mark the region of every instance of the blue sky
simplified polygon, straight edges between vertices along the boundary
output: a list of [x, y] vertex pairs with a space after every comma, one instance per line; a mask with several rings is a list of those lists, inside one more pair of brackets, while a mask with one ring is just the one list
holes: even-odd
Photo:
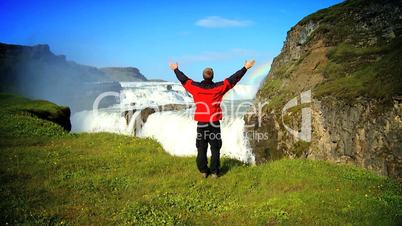
[[131, 66], [138, 67], [144, 75], [150, 78], [160, 78], [171, 81], [176, 79], [167, 66], [169, 60], [177, 61], [184, 72], [196, 80], [201, 80], [201, 70], [208, 66], [213, 67], [217, 79], [222, 79], [242, 67], [245, 59], [253, 58], [257, 60], [257, 66], [266, 63], [279, 54], [288, 30], [300, 20], [309, 14], [340, 2], [340, 0], [313, 0], [297, 1], [293, 0], [273, 1], [269, 0], [263, 1], [161, 1], [148, 0], [140, 1], [38, 1], [0, 0], [0, 42], [27, 45], [48, 43], [54, 53], [66, 55], [68, 59], [80, 63], [99, 67], [110, 66]]

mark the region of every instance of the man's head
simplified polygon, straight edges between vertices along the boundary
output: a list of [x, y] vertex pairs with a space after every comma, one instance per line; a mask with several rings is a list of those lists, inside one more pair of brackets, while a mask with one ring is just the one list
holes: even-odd
[[205, 68], [203, 71], [203, 77], [205, 80], [209, 80], [211, 81], [213, 80], [213, 76], [214, 74], [213, 69], [208, 67], [209, 68]]

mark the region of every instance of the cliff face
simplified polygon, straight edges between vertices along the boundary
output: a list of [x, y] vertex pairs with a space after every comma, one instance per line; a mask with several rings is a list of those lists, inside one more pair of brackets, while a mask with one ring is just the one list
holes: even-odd
[[[402, 178], [402, 97], [402, 1], [386, 0], [350, 0], [307, 16], [290, 30], [281, 52], [274, 60], [269, 73], [256, 96], [256, 103], [267, 103], [259, 113], [251, 113], [245, 117], [246, 124], [253, 126], [248, 129], [248, 134], [257, 133], [265, 133], [269, 139], [259, 140], [249, 136], [250, 144], [256, 156], [257, 163], [280, 158], [286, 156], [293, 158], [301, 157], [315, 159], [320, 159], [353, 164], [374, 170], [382, 174]], [[311, 113], [311, 139], [301, 139], [293, 135], [302, 133], [302, 112]], [[287, 102], [305, 92], [311, 90], [311, 100], [288, 109], [284, 109]], [[292, 136], [289, 128], [295, 129]], [[295, 100], [300, 104], [300, 99]]]
[[147, 81], [146, 77], [142, 74], [140, 73], [139, 69], [132, 67], [107, 67], [105, 68], [101, 68], [100, 70], [104, 72], [109, 78], [116, 81], [127, 82]]
[[[48, 45], [25, 46], [4, 44], [0, 43], [0, 91], [14, 93], [37, 99], [46, 99], [63, 105], [67, 105], [71, 107], [73, 111], [92, 108], [92, 103], [99, 94], [109, 91], [119, 92], [121, 88], [120, 84], [98, 69], [93, 67], [82, 65], [69, 61], [63, 55], [57, 56], [51, 52]], [[115, 102], [114, 98], [109, 98], [101, 103], [107, 105]]]

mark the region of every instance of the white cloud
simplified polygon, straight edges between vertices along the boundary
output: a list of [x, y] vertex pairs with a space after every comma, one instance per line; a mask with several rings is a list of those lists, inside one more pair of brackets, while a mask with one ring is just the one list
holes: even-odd
[[190, 55], [186, 55], [179, 57], [176, 58], [177, 61], [180, 62], [190, 63], [208, 61], [218, 61], [231, 59], [233, 58], [242, 56], [247, 57], [254, 57], [259, 55], [256, 51], [252, 50], [242, 49], [230, 49], [230, 50], [218, 52], [216, 51], [212, 51], [204, 52], [197, 54]]
[[196, 25], [199, 26], [209, 28], [214, 28], [233, 27], [243, 27], [250, 26], [252, 23], [252, 21], [248, 20], [241, 20], [229, 19], [217, 16], [210, 16], [203, 19], [196, 21]]

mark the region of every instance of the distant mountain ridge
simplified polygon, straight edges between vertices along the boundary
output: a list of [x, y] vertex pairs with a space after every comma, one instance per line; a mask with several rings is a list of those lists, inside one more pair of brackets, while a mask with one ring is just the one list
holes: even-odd
[[[105, 92], [111, 91], [116, 92], [120, 92], [121, 88], [120, 81], [147, 81], [144, 75], [141, 74], [138, 69], [133, 67], [121, 68], [115, 67], [99, 69], [95, 67], [79, 64], [72, 61], [67, 61], [65, 55], [56, 55], [52, 53], [49, 46], [45, 44], [40, 45], [28, 46], [0, 43], [0, 92], [6, 92], [13, 93], [36, 99], [46, 99], [61, 105], [66, 105], [71, 107], [73, 111], [86, 109], [90, 109], [96, 97]], [[108, 105], [116, 102], [114, 98], [109, 97], [102, 101], [102, 106]]]
[[147, 79], [144, 75], [140, 73], [139, 69], [134, 67], [103, 67], [105, 68], [100, 68], [101, 71], [105, 73], [108, 77], [115, 81], [130, 82], [143, 81], [147, 81]]

